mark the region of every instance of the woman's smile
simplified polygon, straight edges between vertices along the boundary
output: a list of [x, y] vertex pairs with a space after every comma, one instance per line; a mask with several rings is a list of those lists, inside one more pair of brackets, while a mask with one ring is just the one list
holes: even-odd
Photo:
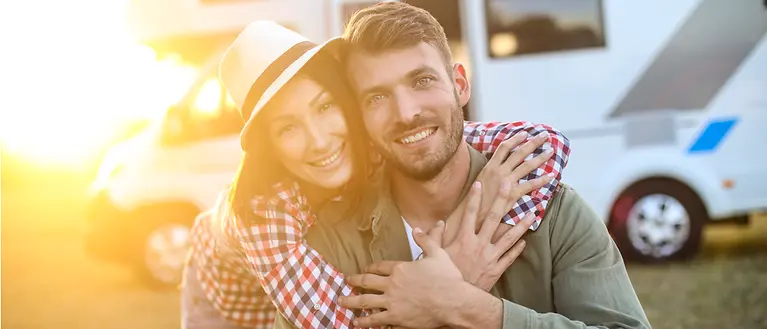
[[336, 151], [327, 156], [315, 161], [311, 161], [308, 163], [312, 166], [320, 168], [326, 168], [340, 161], [337, 161], [342, 157], [344, 149], [345, 149], [346, 143], [342, 143], [336, 150]]

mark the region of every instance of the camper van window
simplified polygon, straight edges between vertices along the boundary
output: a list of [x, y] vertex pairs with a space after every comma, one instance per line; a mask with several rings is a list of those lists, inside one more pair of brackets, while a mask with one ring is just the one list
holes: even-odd
[[485, 9], [488, 40], [488, 53], [491, 58], [501, 58], [521, 55], [591, 48], [604, 48], [605, 44], [602, 4], [602, 0], [485, 0]]
[[216, 78], [209, 78], [198, 90], [191, 103], [184, 107], [175, 108], [172, 119], [176, 124], [181, 126], [174, 131], [172, 138], [165, 139], [168, 144], [179, 144], [193, 142], [201, 140], [238, 134], [243, 126], [243, 122], [232, 100]]
[[190, 112], [191, 122], [197, 138], [211, 138], [240, 133], [243, 123], [233, 102], [217, 78], [211, 78], [203, 84], [190, 108]]

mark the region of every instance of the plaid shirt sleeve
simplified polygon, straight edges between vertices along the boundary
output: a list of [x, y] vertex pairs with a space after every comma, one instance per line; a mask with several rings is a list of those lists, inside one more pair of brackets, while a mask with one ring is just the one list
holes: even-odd
[[253, 204], [254, 212], [264, 222], [246, 224], [237, 220], [236, 231], [248, 262], [258, 277], [266, 293], [281, 314], [290, 322], [298, 328], [352, 328], [351, 322], [355, 316], [354, 311], [340, 307], [336, 302], [338, 296], [347, 296], [353, 294], [352, 288], [345, 283], [344, 276], [332, 266], [323, 260], [320, 254], [305, 243], [303, 236], [314, 218], [305, 202], [305, 198], [298, 193], [298, 185], [279, 190], [278, 197], [270, 200], [256, 200]]
[[548, 142], [537, 149], [524, 160], [528, 160], [542, 153], [548, 146], [554, 149], [554, 154], [547, 162], [518, 181], [522, 183], [554, 172], [555, 177], [548, 183], [541, 188], [530, 193], [530, 195], [525, 195], [515, 203], [510, 211], [503, 219], [505, 223], [513, 225], [517, 223], [530, 211], [535, 211], [536, 219], [530, 230], [536, 230], [539, 226], [543, 216], [546, 205], [559, 185], [562, 171], [567, 164], [570, 152], [570, 142], [563, 134], [551, 126], [520, 121], [507, 123], [493, 122], [471, 122], [467, 121], [464, 125], [464, 137], [466, 142], [480, 152], [486, 155], [489, 159], [499, 146], [501, 142], [523, 131], [529, 134], [529, 139], [543, 132], [548, 132], [550, 136]]

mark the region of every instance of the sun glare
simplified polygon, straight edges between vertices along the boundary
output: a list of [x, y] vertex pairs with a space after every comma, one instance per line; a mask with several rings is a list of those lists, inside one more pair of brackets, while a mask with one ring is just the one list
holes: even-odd
[[212, 115], [216, 113], [222, 100], [222, 87], [217, 78], [211, 78], [203, 84], [192, 105], [194, 110], [204, 115]]
[[153, 49], [140, 45], [132, 39], [125, 26], [123, 16], [126, 0], [118, 1], [85, 0], [63, 1], [43, 1], [14, 1], [12, 19], [4, 19], [0, 26], [3, 30], [14, 31], [9, 42], [21, 51], [12, 52], [7, 62], [12, 63], [0, 86], [4, 90], [14, 90], [0, 95], [0, 144], [5, 152], [50, 165], [79, 165], [91, 160], [127, 123], [156, 118], [181, 97], [196, 76], [195, 68], [184, 65], [179, 58], [157, 59]]

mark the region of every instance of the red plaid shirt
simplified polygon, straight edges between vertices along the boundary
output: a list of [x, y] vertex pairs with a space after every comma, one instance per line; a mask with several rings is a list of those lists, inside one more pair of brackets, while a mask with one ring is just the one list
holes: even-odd
[[[341, 273], [323, 260], [322, 256], [305, 243], [303, 236], [315, 219], [304, 195], [300, 193], [297, 182], [277, 184], [278, 193], [270, 198], [256, 198], [253, 203], [254, 214], [263, 218], [263, 222], [246, 224], [232, 215], [227, 203], [226, 190], [219, 199], [215, 208], [198, 216], [192, 231], [192, 256], [198, 268], [198, 276], [209, 301], [228, 319], [240, 326], [255, 328], [271, 328], [277, 310], [297, 328], [350, 328], [356, 313], [335, 304], [337, 297], [353, 294], [351, 287], [346, 284]], [[556, 151], [550, 160], [524, 178], [520, 182], [555, 173], [555, 178], [544, 187], [520, 199], [504, 218], [504, 222], [514, 225], [529, 211], [536, 211], [538, 218], [531, 229], [537, 229], [548, 201], [557, 187], [570, 153], [569, 141], [558, 131], [550, 126], [523, 122], [503, 123], [486, 123], [466, 122], [464, 132], [466, 142], [490, 158], [502, 141], [521, 131], [526, 131], [531, 138], [543, 132], [549, 132], [550, 138], [548, 144]], [[221, 226], [232, 246], [226, 254], [215, 246], [216, 240], [211, 234], [211, 223]], [[544, 151], [545, 145], [536, 150], [528, 159]]]

